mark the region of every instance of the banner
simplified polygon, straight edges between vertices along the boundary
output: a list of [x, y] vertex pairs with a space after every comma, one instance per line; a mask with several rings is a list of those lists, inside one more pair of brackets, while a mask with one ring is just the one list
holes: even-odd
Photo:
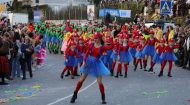
[[34, 21], [35, 23], [39, 23], [41, 19], [40, 14], [40, 10], [35, 10], [34, 13]]
[[88, 5], [87, 8], [87, 19], [90, 20], [94, 20], [95, 18], [95, 12], [94, 5]]
[[126, 18], [130, 18], [131, 16], [131, 10], [119, 10], [120, 16], [121, 17]]
[[105, 16], [108, 12], [111, 16], [116, 16], [126, 18], [131, 18], [131, 10], [125, 10], [111, 9], [100, 9], [99, 12], [99, 16], [101, 17]]

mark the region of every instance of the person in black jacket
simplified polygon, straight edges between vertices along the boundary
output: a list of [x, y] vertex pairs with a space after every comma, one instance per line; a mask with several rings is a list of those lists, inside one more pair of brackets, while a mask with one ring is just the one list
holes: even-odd
[[175, 63], [176, 63], [177, 66], [182, 67], [184, 64], [184, 58], [183, 60], [184, 56], [184, 45], [183, 47], [185, 39], [184, 36], [184, 34], [180, 34], [177, 39], [179, 39], [179, 48], [176, 54], [178, 59]]
[[21, 65], [21, 69], [23, 73], [23, 80], [27, 79], [26, 78], [26, 67], [25, 69], [26, 65], [27, 65], [30, 76], [31, 79], [33, 77], [32, 70], [32, 54], [34, 53], [34, 49], [32, 45], [30, 44], [30, 40], [27, 36], [25, 39], [25, 44], [24, 42], [21, 46], [21, 56], [20, 61]]
[[[183, 54], [185, 55], [184, 58], [184, 64], [183, 68], [186, 69], [190, 70], [190, 27], [188, 30], [187, 36], [185, 37], [184, 50], [185, 53]], [[188, 63], [189, 67], [188, 68], [186, 67]]]
[[13, 46], [12, 59], [12, 70], [11, 74], [12, 78], [15, 78], [16, 73], [18, 78], [19, 76], [20, 78], [20, 62], [19, 61], [20, 55], [19, 51], [20, 53], [19, 48], [16, 42], [14, 42]]

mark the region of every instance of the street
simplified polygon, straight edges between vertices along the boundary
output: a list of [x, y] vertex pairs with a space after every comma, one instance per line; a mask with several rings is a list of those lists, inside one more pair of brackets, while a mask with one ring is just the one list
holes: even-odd
[[[157, 65], [154, 69], [156, 73], [155, 74], [146, 72], [140, 69], [135, 72], [133, 70], [133, 66], [130, 64], [129, 69], [128, 78], [122, 78], [124, 77], [116, 78], [108, 76], [103, 78], [103, 80], [105, 87], [107, 105], [190, 105], [190, 71], [179, 68], [174, 65], [172, 73], [172, 78], [167, 77], [167, 73], [168, 65], [165, 69], [164, 76], [160, 78], [157, 76], [161, 66]], [[34, 71], [34, 78], [30, 79], [27, 73], [27, 78], [24, 82], [20, 77], [12, 81], [9, 81], [9, 85], [5, 86], [0, 86], [0, 105], [73, 105], [69, 103], [72, 94], [74, 90], [79, 77], [77, 77], [73, 80], [69, 77], [65, 77], [64, 79], [60, 79], [60, 74], [64, 66], [63, 59], [63, 55], [57, 55], [49, 54], [45, 62], [44, 66]], [[93, 77], [89, 76], [85, 82], [81, 90], [78, 95], [78, 99], [74, 105], [97, 105], [101, 105], [101, 97], [97, 83]], [[3, 103], [1, 102], [6, 101]]]

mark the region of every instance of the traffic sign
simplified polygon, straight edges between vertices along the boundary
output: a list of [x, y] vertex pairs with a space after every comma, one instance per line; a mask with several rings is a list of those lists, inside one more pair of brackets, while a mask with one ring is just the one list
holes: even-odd
[[172, 2], [170, 1], [164, 0], [160, 2], [160, 14], [172, 14]]

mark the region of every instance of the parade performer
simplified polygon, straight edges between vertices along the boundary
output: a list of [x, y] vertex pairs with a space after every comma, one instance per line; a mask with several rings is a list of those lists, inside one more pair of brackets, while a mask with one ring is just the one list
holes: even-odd
[[[118, 46], [117, 51], [117, 58], [118, 64], [117, 71], [120, 71], [120, 76], [123, 76], [122, 71], [123, 70], [119, 70], [122, 66], [121, 62], [119, 62], [118, 55], [118, 51], [120, 46], [122, 46], [123, 42], [123, 34], [121, 32], [117, 35], [118, 39], [118, 43], [117, 48]], [[115, 65], [111, 65], [113, 66], [112, 68], [112, 70], [114, 66], [115, 67]]]
[[61, 51], [64, 53], [65, 52], [68, 45], [68, 42], [71, 36], [71, 34], [72, 33], [68, 32], [64, 35], [64, 41], [63, 39], [62, 44]]
[[[76, 29], [73, 34], [73, 35], [72, 39], [77, 46], [79, 45], [79, 34], [78, 36]], [[76, 64], [74, 67], [74, 71], [73, 72], [75, 76], [80, 76], [78, 73], [78, 60]], [[76, 59], [77, 59], [77, 58], [76, 57]]]
[[78, 53], [78, 63], [81, 67], [82, 65], [84, 56], [85, 52], [86, 47], [85, 49], [86, 45], [85, 47], [83, 38], [79, 38], [79, 43], [77, 47], [78, 52], [77, 50]]
[[43, 65], [44, 64], [44, 60], [46, 57], [46, 50], [44, 46], [42, 46], [42, 48], [40, 50], [40, 54], [41, 56], [40, 61], [40, 65]]
[[174, 45], [174, 40], [172, 39], [169, 40], [169, 45], [165, 46], [164, 51], [165, 52], [161, 55], [161, 59], [163, 60], [162, 66], [160, 72], [158, 76], [160, 77], [163, 76], [163, 71], [165, 66], [167, 62], [169, 62], [168, 77], [172, 77], [171, 73], [173, 61], [176, 61], [177, 59], [177, 58], [174, 53], [174, 49], [179, 48], [179, 45]]
[[143, 48], [143, 53], [145, 56], [145, 60], [143, 61], [144, 65], [144, 71], [148, 71], [146, 70], [148, 57], [152, 58], [151, 59], [151, 61], [150, 65], [154, 64], [153, 63], [152, 59], [153, 61], [153, 57], [156, 52], [155, 46], [156, 42], [160, 42], [159, 41], [158, 39], [154, 37], [154, 33], [152, 30], [150, 33], [150, 38], [148, 38], [145, 44], [145, 47], [143, 47], [144, 49]]
[[65, 63], [64, 61], [65, 66], [61, 74], [61, 78], [65, 77], [64, 76], [65, 71], [70, 70], [72, 75], [71, 78], [74, 79], [74, 67], [75, 67], [77, 63], [76, 56], [77, 56], [76, 45], [74, 42], [71, 42], [68, 47], [66, 51], [64, 56], [65, 58]]
[[37, 65], [40, 65], [41, 54], [40, 51], [41, 47], [41, 43], [38, 43], [38, 44], [35, 48], [36, 61]]
[[100, 93], [101, 91], [102, 100], [102, 104], [106, 104], [104, 88], [104, 86], [102, 82], [102, 76], [105, 75], [109, 75], [110, 73], [108, 69], [106, 67], [102, 62], [100, 59], [100, 55], [101, 56], [103, 51], [111, 49], [108, 47], [102, 46], [101, 43], [101, 38], [102, 36], [96, 33], [95, 32], [94, 39], [94, 44], [90, 45], [87, 50], [85, 55], [84, 58], [83, 66], [81, 67], [80, 71], [82, 74], [82, 75], [79, 80], [77, 84], [76, 88], [70, 102], [73, 103], [75, 103], [75, 101], [77, 98], [78, 91], [79, 91], [82, 86], [83, 83], [88, 75], [91, 75], [97, 78], [97, 81], [99, 85]]
[[133, 62], [134, 66], [136, 62], [136, 56], [135, 58], [136, 50], [136, 46], [134, 46], [138, 44], [138, 40], [139, 36], [134, 37], [136, 36], [129, 38], [129, 43], [128, 43], [131, 47], [129, 49], [130, 52], [133, 57]]
[[110, 57], [112, 59], [112, 63], [111, 76], [115, 75], [114, 74], [114, 71], [117, 59], [118, 55], [118, 50], [119, 46], [118, 39], [115, 39], [114, 43], [113, 44], [113, 49], [112, 53]]
[[129, 49], [128, 40], [129, 38], [130, 37], [125, 34], [122, 35], [123, 41], [122, 45], [119, 46], [118, 54], [118, 58], [119, 64], [118, 63], [117, 73], [115, 77], [118, 78], [119, 72], [120, 72], [122, 68], [122, 63], [124, 65], [125, 73], [124, 78], [127, 78], [128, 70], [128, 63], [132, 61], [132, 56], [128, 49]]
[[162, 64], [163, 59], [162, 61], [161, 56], [164, 52], [165, 44], [164, 46], [165, 42], [163, 38], [162, 40], [161, 38], [160, 43], [156, 48], [157, 52], [155, 54], [153, 58], [153, 63], [150, 68], [148, 72], [153, 72], [154, 65], [157, 63], [160, 64]]
[[[103, 56], [102, 54], [101, 59], [108, 69], [111, 70], [112, 62], [111, 58], [110, 57], [112, 53], [112, 49], [113, 49], [112, 47], [111, 49], [106, 51], [107, 52], [103, 52]], [[113, 47], [113, 42], [112, 38], [109, 37], [105, 39], [105, 46], [109, 46], [112, 45]]]
[[145, 42], [145, 38], [141, 37], [140, 38], [140, 43], [138, 43], [134, 46], [137, 46], [137, 51], [135, 55], [136, 61], [134, 70], [135, 72], [139, 63], [140, 63], [140, 69], [142, 69], [142, 61], [144, 58], [144, 54], [142, 53], [144, 44]]
[[134, 24], [132, 33], [133, 37], [139, 36], [138, 26], [136, 24], [135, 26]]

